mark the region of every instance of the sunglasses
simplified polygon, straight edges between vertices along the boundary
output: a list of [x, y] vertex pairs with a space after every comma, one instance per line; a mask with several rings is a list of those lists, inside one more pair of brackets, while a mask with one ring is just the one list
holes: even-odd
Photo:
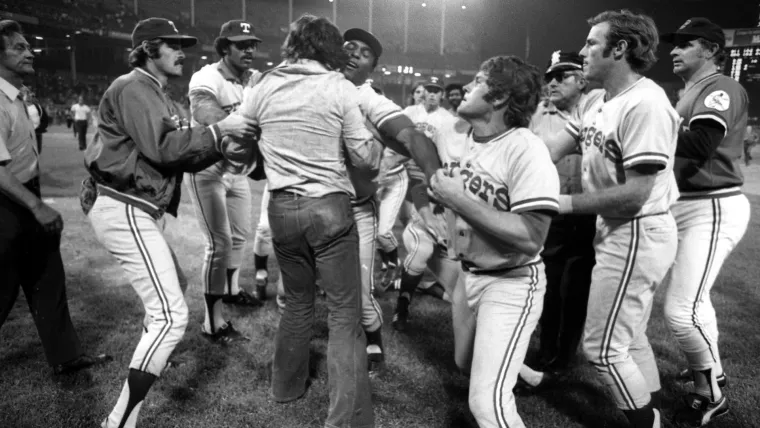
[[234, 42], [230, 43], [236, 47], [237, 50], [244, 51], [251, 49], [256, 49], [259, 43], [260, 42], [252, 40], [248, 40], [246, 41], [242, 41]]
[[569, 77], [575, 75], [571, 72], [565, 71], [556, 71], [545, 75], [545, 83], [551, 83], [554, 79], [555, 81], [556, 78], [557, 82], [562, 82]]

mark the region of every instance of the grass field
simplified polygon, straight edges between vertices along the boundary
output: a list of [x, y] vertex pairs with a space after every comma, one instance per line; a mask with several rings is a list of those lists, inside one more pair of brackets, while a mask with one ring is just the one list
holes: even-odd
[[[124, 382], [130, 358], [140, 334], [143, 307], [113, 258], [96, 242], [89, 223], [80, 210], [77, 197], [80, 181], [86, 174], [71, 131], [56, 125], [45, 137], [42, 159], [43, 196], [63, 215], [65, 226], [62, 241], [62, 252], [67, 271], [69, 302], [75, 326], [88, 352], [113, 354], [115, 362], [55, 380], [47, 364], [23, 294], [0, 332], [0, 428], [43, 427], [97, 427], [113, 406]], [[325, 360], [327, 331], [324, 304], [320, 302], [312, 347], [313, 383], [305, 398], [289, 404], [275, 404], [268, 396], [272, 343], [279, 316], [272, 300], [263, 308], [251, 310], [226, 309], [237, 327], [254, 340], [247, 344], [226, 349], [210, 344], [199, 335], [203, 314], [200, 274], [203, 254], [202, 236], [187, 198], [183, 197], [179, 219], [170, 218], [167, 235], [190, 281], [187, 296], [191, 320], [183, 340], [173, 355], [185, 364], [167, 371], [152, 389], [141, 412], [140, 427], [322, 427], [328, 406]], [[385, 370], [372, 380], [377, 427], [475, 427], [467, 407], [468, 378], [458, 373], [453, 363], [453, 343], [449, 305], [425, 296], [415, 300], [412, 330], [399, 335], [387, 324], [383, 327], [388, 358]], [[742, 242], [726, 263], [712, 294], [721, 330], [721, 351], [732, 385], [726, 390], [732, 408], [729, 414], [710, 425], [717, 428], [760, 427], [760, 390], [760, 287], [760, 220], [754, 216]], [[625, 427], [625, 420], [608, 400], [592, 369], [585, 365], [577, 368], [555, 389], [534, 396], [517, 397], [519, 410], [527, 427]], [[662, 298], [659, 294], [648, 333], [659, 362], [667, 408], [685, 389], [673, 376], [686, 365], [662, 318]], [[755, 213], [760, 207], [760, 165], [745, 168], [747, 182], [745, 188]], [[249, 244], [241, 285], [253, 285], [252, 250]], [[379, 298], [386, 320], [390, 320], [396, 295], [389, 293]], [[254, 184], [253, 220], [258, 220], [261, 184]]]

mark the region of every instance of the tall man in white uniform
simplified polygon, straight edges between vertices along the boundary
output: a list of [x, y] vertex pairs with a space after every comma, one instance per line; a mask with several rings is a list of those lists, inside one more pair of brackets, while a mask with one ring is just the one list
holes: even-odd
[[583, 342], [584, 352], [610, 390], [615, 402], [635, 428], [661, 427], [658, 397], [660, 388], [659, 373], [646, 331], [656, 289], [663, 280], [675, 257], [677, 243], [677, 231], [670, 207], [679, 196], [673, 169], [679, 118], [661, 87], [641, 75], [654, 63], [659, 37], [652, 18], [623, 10], [604, 12], [588, 20], [591, 29], [580, 55], [584, 57], [584, 74], [589, 83], [604, 88], [591, 92], [578, 108], [578, 113], [562, 132], [548, 142], [554, 161], [580, 147], [583, 154], [582, 169], [584, 193], [560, 196], [560, 213], [598, 214], [595, 242], [596, 264], [593, 271]]
[[[202, 171], [184, 175], [200, 227], [206, 239], [206, 248], [202, 272], [202, 281], [204, 288], [205, 318], [202, 330], [205, 337], [215, 342], [223, 344], [246, 340], [222, 314], [222, 302], [259, 307], [262, 302], [239, 286], [239, 274], [251, 221], [251, 195], [247, 176], [235, 174], [227, 168], [223, 160]], [[215, 41], [215, 48], [222, 60], [203, 67], [192, 76], [189, 86], [190, 106], [193, 126], [213, 124], [226, 117], [237, 109], [242, 101], [243, 89], [257, 71], [251, 69], [257, 47], [261, 40], [255, 35], [253, 26], [246, 21], [234, 20], [222, 25], [219, 36]]]
[[463, 268], [453, 299], [453, 322], [455, 331], [456, 363], [463, 370], [470, 371], [469, 407], [481, 428], [519, 428], [525, 426], [517, 412], [513, 389], [541, 311], [546, 283], [540, 254], [552, 217], [558, 210], [559, 179], [548, 152], [540, 139], [527, 128], [538, 103], [542, 84], [539, 69], [514, 56], [498, 56], [485, 61], [471, 83], [466, 86], [466, 92], [457, 113], [472, 126], [459, 167], [439, 170], [431, 181], [432, 197], [452, 210], [454, 214], [449, 228], [450, 242]]
[[720, 73], [725, 59], [725, 37], [722, 28], [705, 18], [691, 18], [676, 31], [663, 36], [662, 40], [672, 45], [673, 72], [685, 81], [685, 91], [675, 108], [683, 120], [679, 133], [674, 170], [681, 196], [672, 209], [678, 228], [679, 244], [675, 262], [666, 287], [665, 314], [669, 326], [686, 357], [694, 382], [694, 391], [684, 396], [684, 407], [677, 412], [677, 418], [696, 426], [704, 426], [716, 417], [728, 412], [728, 403], [721, 389], [726, 383], [718, 349], [718, 332], [716, 315], [709, 295], [722, 264], [744, 235], [750, 218], [750, 204], [740, 189], [744, 181], [738, 162], [742, 153], [742, 141], [748, 118], [748, 95], [740, 83]]

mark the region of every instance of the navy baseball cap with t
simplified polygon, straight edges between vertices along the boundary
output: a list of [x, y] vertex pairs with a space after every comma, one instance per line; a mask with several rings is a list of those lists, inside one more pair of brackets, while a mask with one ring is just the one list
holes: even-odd
[[444, 82], [441, 80], [435, 77], [431, 77], [429, 80], [425, 81], [423, 85], [425, 89], [432, 88], [436, 88], [442, 91], [444, 90]]
[[670, 44], [676, 44], [681, 41], [687, 41], [699, 38], [702, 38], [710, 42], [718, 44], [721, 48], [725, 48], [725, 35], [722, 28], [706, 18], [700, 17], [689, 18], [675, 33], [663, 34], [660, 38], [662, 42]]
[[243, 20], [231, 20], [222, 25], [219, 38], [224, 38], [232, 42], [251, 40], [262, 42], [262, 40], [255, 35], [255, 30], [252, 24]]
[[183, 47], [188, 47], [193, 46], [199, 41], [195, 37], [184, 35], [180, 35], [173, 22], [163, 18], [158, 18], [152, 17], [138, 22], [132, 33], [132, 44], [134, 49], [144, 41], [156, 39], [161, 39], [167, 41], [172, 41], [179, 44]]
[[382, 46], [378, 39], [374, 35], [369, 32], [362, 29], [357, 28], [353, 28], [348, 30], [344, 34], [344, 40], [347, 42], [354, 40], [357, 40], [365, 43], [374, 53], [377, 59], [381, 56], [383, 51]]

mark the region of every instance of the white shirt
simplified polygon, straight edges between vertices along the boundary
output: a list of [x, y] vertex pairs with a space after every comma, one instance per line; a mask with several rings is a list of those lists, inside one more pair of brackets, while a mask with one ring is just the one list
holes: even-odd
[[76, 121], [83, 121], [88, 119], [88, 115], [91, 110], [87, 105], [83, 104], [77, 104], [72, 105], [71, 110], [73, 114], [73, 119]]

